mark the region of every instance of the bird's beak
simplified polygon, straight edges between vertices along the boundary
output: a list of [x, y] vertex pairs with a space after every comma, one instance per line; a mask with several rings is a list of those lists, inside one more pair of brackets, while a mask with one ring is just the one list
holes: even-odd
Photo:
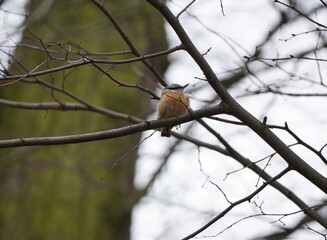
[[185, 85], [183, 87], [184, 90], [189, 84], [189, 83]]

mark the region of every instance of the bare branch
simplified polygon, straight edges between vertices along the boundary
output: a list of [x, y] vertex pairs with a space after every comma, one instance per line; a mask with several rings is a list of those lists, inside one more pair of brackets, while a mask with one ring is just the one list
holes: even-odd
[[305, 18], [317, 25], [324, 28], [327, 28], [327, 26], [320, 23], [307, 16], [307, 15], [303, 13], [294, 7], [282, 2], [278, 0], [275, 0], [273, 1], [282, 5], [295, 11]]
[[224, 216], [235, 207], [243, 203], [243, 202], [250, 201], [254, 196], [260, 192], [267, 186], [273, 182], [277, 180], [283, 176], [292, 169], [289, 167], [288, 167], [274, 177], [270, 179], [263, 184], [257, 189], [249, 195], [233, 203], [228, 207], [224, 210], [218, 215], [196, 231], [184, 238], [182, 239], [185, 240], [190, 239], [194, 237], [209, 227], [220, 219]]
[[140, 148], [138, 147], [148, 139], [153, 136], [156, 131], [153, 131], [150, 135], [146, 137], [135, 146], [132, 148], [126, 153], [121, 157], [115, 161], [113, 165], [111, 167], [107, 172], [107, 173], [103, 175], [100, 179], [102, 180], [107, 176], [108, 176], [113, 169], [125, 158], [132, 152], [138, 148]]
[[181, 15], [196, 1], [197, 0], [193, 0], [183, 8], [176, 16], [177, 20], [180, 16]]
[[217, 114], [226, 113], [227, 108], [225, 104], [221, 104], [203, 109], [198, 110], [186, 115], [179, 117], [170, 118], [161, 120], [154, 120], [128, 126], [105, 131], [96, 132], [73, 135], [50, 137], [23, 138], [7, 140], [0, 140], [0, 148], [5, 148], [27, 146], [56, 145], [65, 144], [72, 144], [84, 142], [88, 142], [108, 139], [120, 137], [133, 134], [152, 129], [160, 128], [166, 126], [174, 126], [193, 120], [208, 116]]
[[[91, 52], [80, 46], [77, 46], [71, 43], [64, 43], [54, 42], [52, 41], [46, 44], [49, 46], [61, 46], [62, 50], [63, 49], [63, 45], [75, 46], [79, 50], [77, 51], [71, 50], [69, 51], [69, 55], [77, 56], [81, 56], [81, 53], [83, 56], [90, 57], [97, 57], [102, 56], [100, 57], [109, 56], [115, 56], [126, 55], [131, 54], [131, 51], [126, 50], [126, 51], [105, 52]], [[12, 46], [8, 45], [1, 45], [0, 43], [0, 47], [13, 48], [22, 47], [28, 49], [39, 51], [44, 51], [44, 48], [43, 48], [29, 44], [24, 43], [20, 43], [20, 44]], [[60, 55], [65, 55], [67, 54], [67, 50], [63, 50], [66, 52], [64, 52], [47, 48], [48, 53], [50, 53], [53, 57], [53, 54]], [[80, 52], [84, 51], [83, 52], [83, 53]]]
[[[138, 144], [127, 150], [126, 154], [114, 161], [105, 177], [129, 154], [139, 147], [143, 142], [154, 135], [158, 128], [192, 121], [182, 133], [174, 131], [172, 135], [177, 139], [170, 139], [172, 144], [162, 156], [162, 162], [146, 186], [140, 192], [138, 198], [146, 194], [161, 173], [163, 168], [180, 143], [186, 142], [193, 143], [198, 151], [199, 170], [206, 177], [205, 184], [209, 182], [221, 192], [230, 206], [201, 228], [184, 239], [193, 237], [223, 217], [230, 211], [246, 201], [249, 201], [267, 186], [270, 185], [300, 209], [297, 213], [306, 213], [308, 221], [313, 220], [327, 229], [327, 221], [323, 212], [314, 207], [310, 207], [289, 188], [276, 181], [290, 170], [294, 170], [320, 190], [327, 194], [327, 178], [318, 172], [293, 151], [293, 146], [301, 145], [319, 157], [327, 166], [327, 160], [324, 153], [327, 143], [317, 150], [287, 126], [267, 125], [267, 117], [260, 116], [256, 119], [236, 101], [239, 97], [265, 93], [272, 93], [275, 98], [279, 95], [295, 97], [327, 97], [326, 91], [327, 87], [324, 82], [323, 67], [327, 59], [321, 57], [326, 45], [326, 26], [321, 24], [315, 29], [305, 32], [291, 34], [289, 38], [279, 39], [286, 42], [298, 36], [313, 33], [319, 35], [315, 48], [306, 49], [289, 56], [277, 53], [275, 58], [263, 57], [266, 48], [275, 43], [278, 31], [286, 25], [304, 17], [317, 24], [311, 17], [327, 4], [322, 0], [320, 6], [305, 13], [283, 2], [276, 0], [275, 8], [280, 9], [279, 4], [298, 13], [288, 15], [286, 11], [280, 11], [275, 24], [256, 47], [254, 53], [250, 53], [238, 43], [215, 30], [209, 28], [196, 17], [187, 11], [197, 0], [191, 0], [177, 15], [173, 15], [163, 0], [146, 0], [162, 14], [179, 38], [181, 44], [173, 48], [161, 51], [152, 50], [150, 54], [142, 55], [122, 27], [111, 13], [102, 0], [89, 0], [109, 20], [128, 47], [126, 51], [109, 52], [105, 53], [91, 52], [81, 46], [67, 42], [46, 42], [31, 32], [35, 46], [25, 44], [16, 46], [23, 47], [30, 51], [41, 51], [48, 59], [32, 69], [24, 67], [25, 57], [22, 61], [12, 56], [10, 61], [17, 61], [19, 75], [11, 75], [10, 70], [0, 70], [0, 80], [4, 83], [0, 87], [18, 83], [40, 88], [54, 100], [46, 103], [36, 99], [34, 103], [0, 99], [0, 106], [22, 109], [65, 111], [88, 111], [128, 122], [124, 127], [95, 132], [70, 135], [20, 138], [0, 140], [0, 148], [8, 148], [24, 146], [36, 146], [66, 144], [72, 144], [111, 139], [151, 130], [151, 134]], [[149, 121], [130, 115], [110, 110], [88, 102], [85, 98], [69, 91], [71, 75], [76, 73], [82, 66], [91, 64], [91, 71], [99, 71], [118, 87], [132, 88], [150, 95], [154, 100], [160, 97], [143, 84], [130, 83], [110, 71], [114, 66], [132, 63], [142, 63], [146, 68], [146, 74], [154, 75], [162, 85], [167, 85], [162, 75], [152, 64], [150, 59], [167, 55], [180, 50], [187, 52], [202, 71], [204, 76], [194, 78], [203, 81], [192, 89], [191, 94], [210, 86], [215, 93], [207, 99], [206, 106], [222, 101], [222, 103], [195, 111], [191, 111], [187, 115], [175, 118]], [[221, 154], [231, 158], [243, 166], [234, 171], [227, 173], [226, 177], [235, 172], [249, 168], [258, 178], [255, 188], [264, 180], [264, 184], [244, 198], [232, 203], [220, 186], [212, 181], [202, 167], [200, 152], [204, 148], [218, 152], [217, 162], [221, 160]], [[215, 73], [205, 58], [211, 47], [205, 52], [197, 49], [179, 21], [179, 17], [185, 13], [192, 17], [208, 31], [221, 38], [238, 57], [234, 63], [238, 66]], [[225, 138], [225, 130], [218, 129], [203, 117], [229, 124], [245, 126], [241, 129], [252, 130], [273, 149], [272, 154], [260, 159], [249, 159], [235, 148], [233, 138]], [[288, 167], [274, 177], [268, 174], [270, 170], [267, 166], [271, 164], [270, 160], [276, 156], [280, 156]], [[250, 78], [252, 86], [241, 91], [240, 96], [232, 97], [227, 90], [231, 85]], [[307, 61], [316, 64], [318, 71], [315, 77], [306, 76], [302, 71], [296, 72], [297, 63], [303, 64]], [[200, 139], [196, 136], [189, 136], [188, 131], [196, 126], [216, 137], [212, 144], [206, 139]], [[303, 83], [315, 87], [313, 91], [307, 90], [303, 93], [285, 89], [293, 83]], [[272, 84], [261, 76], [274, 69], [283, 76], [282, 80], [275, 80]], [[278, 129], [294, 138], [296, 143], [288, 145], [284, 143], [274, 129]], [[229, 226], [230, 227], [247, 218], [268, 215], [263, 210], [262, 203], [253, 202], [262, 214], [247, 216]], [[142, 74], [138, 74], [138, 69], [132, 74], [146, 78], [142, 67]], [[217, 114], [229, 114], [228, 118], [220, 118]], [[287, 213], [275, 221], [282, 223]], [[62, 72], [62, 78], [58, 81], [56, 72]], [[224, 14], [223, 1], [219, 0], [223, 16]], [[194, 95], [194, 101], [206, 102]], [[15, 99], [8, 91], [4, 96]], [[116, 55], [118, 60], [111, 60], [109, 56]], [[50, 67], [55, 60], [56, 67]], [[5, 64], [0, 63], [3, 68], [7, 68]], [[225, 76], [221, 80], [216, 76]], [[47, 75], [44, 79], [37, 77]], [[11, 56], [9, 51], [4, 53]], [[308, 226], [308, 230], [314, 230]], [[247, 56], [239, 53], [244, 52]]]
[[286, 122], [285, 121], [285, 126], [282, 127], [282, 126], [271, 125], [268, 127], [272, 128], [281, 129], [287, 131], [290, 135], [295, 138], [297, 142], [305, 147], [314, 153], [326, 164], [327, 164], [327, 160], [323, 155], [321, 151], [322, 150], [317, 150], [310, 145], [304, 141], [295, 133], [291, 130]]
[[[35, 74], [34, 72], [38, 69], [45, 65], [46, 64], [52, 59], [50, 58], [48, 58], [48, 59], [38, 65], [33, 69], [25, 74], [18, 76], [15, 78], [13, 78], [17, 80], [8, 83], [2, 84], [1, 83], [0, 87], [6, 87], [10, 85], [14, 84], [27, 78], [30, 77]], [[6, 79], [6, 75], [5, 78], [0, 78], [0, 80]]]
[[[325, 85], [323, 81], [323, 79], [322, 75], [319, 61], [316, 61], [317, 65], [318, 72], [319, 76], [320, 82], [321, 85]], [[318, 59], [317, 57], [317, 53], [315, 50], [314, 52], [315, 58]]]
[[216, 187], [223, 195], [225, 199], [229, 204], [233, 204], [227, 197], [227, 196], [224, 192], [218, 185], [218, 184], [215, 183], [211, 181], [209, 182]]
[[[129, 47], [134, 55], [138, 57], [142, 55], [139, 52], [127, 35], [123, 29], [118, 23], [108, 10], [104, 8], [103, 4], [96, 0], [90, 0], [93, 4], [101, 10], [110, 21], [118, 32]], [[147, 68], [154, 74], [163, 86], [167, 85], [161, 74], [159, 72], [147, 59], [142, 59], [142, 61]]]
[[222, 0], [220, 0], [221, 11], [222, 11], [223, 16], [225, 16], [223, 4]]
[[[308, 224], [308, 223], [312, 222], [312, 219], [307, 215], [304, 216], [304, 217], [299, 220], [298, 221], [294, 226], [284, 229], [281, 230], [283, 231], [278, 231], [259, 237], [258, 239], [266, 240], [275, 239], [286, 239], [289, 235], [293, 233], [297, 230], [304, 225]], [[318, 212], [318, 211], [320, 212], [324, 210], [324, 207], [326, 207], [326, 201], [322, 201], [322, 203], [317, 206], [312, 208], [313, 209]]]
[[259, 58], [262, 60], [270, 60], [274, 62], [275, 61], [283, 61], [296, 59], [305, 60], [315, 61], [322, 62], [327, 62], [327, 59], [321, 58], [314, 58], [310, 57], [298, 56], [291, 55], [287, 57], [274, 58], [264, 57]]
[[183, 138], [181, 138], [176, 140], [164, 155], [163, 157], [162, 155], [162, 159], [161, 163], [154, 173], [153, 173], [151, 178], [147, 184], [142, 191], [144, 192], [148, 192], [150, 188], [151, 188], [158, 177], [162, 172], [172, 154], [174, 153], [178, 145], [179, 147], [180, 143], [182, 143]]
[[185, 48], [185, 49], [201, 69], [211, 87], [230, 108], [232, 115], [239, 119], [249, 127], [256, 133], [280, 155], [290, 165], [298, 172], [327, 194], [327, 178], [326, 178], [309, 165], [294, 152], [283, 142], [267, 127], [253, 116], [240, 105], [235, 100], [227, 91], [220, 82], [210, 66], [195, 46], [176, 17], [172, 13], [166, 5], [162, 1], [154, 0], [146, 0], [152, 5], [163, 15], [178, 36]]
[[86, 111], [90, 111], [102, 114], [109, 117], [134, 123], [139, 123], [145, 120], [130, 115], [118, 112], [92, 105], [88, 103], [84, 102], [84, 104], [79, 104], [63, 102], [47, 102], [33, 103], [13, 101], [4, 99], [0, 99], [0, 105], [10, 107], [23, 109], [44, 110], [48, 110], [71, 111], [79, 111], [77, 110]]
[[113, 81], [118, 84], [119, 88], [121, 86], [131, 88], [135, 88], [147, 93], [150, 95], [151, 95], [152, 99], [161, 99], [157, 95], [150, 90], [138, 84], [131, 84], [125, 83], [121, 81], [120, 81], [112, 76], [112, 75], [107, 72], [109, 71], [104, 71], [101, 67], [96, 64], [93, 64], [96, 68], [107, 76]]
[[[180, 45], [173, 48], [159, 52], [151, 54], [136, 57], [123, 60], [111, 60], [99, 59], [83, 58], [75, 61], [69, 64], [63, 66], [52, 68], [45, 70], [37, 72], [34, 71], [39, 68], [49, 61], [50, 61], [50, 59], [45, 62], [41, 64], [31, 71], [25, 74], [21, 75], [8, 76], [0, 77], [0, 81], [3, 80], [16, 80], [16, 79], [20, 80], [24, 79], [28, 77], [34, 77], [56, 72], [84, 65], [91, 64], [111, 64], [116, 65], [142, 61], [149, 58], [155, 58], [153, 57], [163, 56], [176, 51], [181, 50], [184, 48]], [[61, 59], [64, 61], [65, 59], [66, 58]]]
[[259, 89], [254, 91], [247, 91], [251, 94], [259, 94], [272, 93], [285, 96], [294, 97], [326, 97], [327, 95], [327, 93], [293, 93], [284, 91], [277, 89], [275, 89], [271, 87], [267, 87], [263, 89]]
[[[253, 162], [239, 153], [226, 141], [217, 133], [214, 134], [218, 137], [219, 141], [223, 143], [228, 150], [226, 150], [216, 145], [214, 145], [192, 138], [189, 136], [184, 136], [178, 133], [172, 133], [177, 137], [182, 138], [198, 146], [201, 146], [212, 150], [222, 154], [233, 158], [245, 167], [250, 169], [266, 181], [271, 180], [271, 176]], [[327, 221], [324, 217], [320, 216], [317, 212], [313, 210], [294, 193], [289, 189], [280, 183], [275, 181], [270, 185], [275, 188], [287, 198], [289, 199], [309, 216], [318, 222], [327, 229]], [[276, 154], [274, 152], [271, 156]], [[268, 158], [266, 157], [261, 160]]]
[[278, 40], [286, 42], [298, 36], [302, 35], [306, 35], [306, 34], [319, 32], [320, 33], [324, 31], [327, 31], [326, 29], [316, 28], [315, 29], [308, 31], [297, 33], [295, 33], [291, 34], [291, 37], [282, 39], [280, 39]]

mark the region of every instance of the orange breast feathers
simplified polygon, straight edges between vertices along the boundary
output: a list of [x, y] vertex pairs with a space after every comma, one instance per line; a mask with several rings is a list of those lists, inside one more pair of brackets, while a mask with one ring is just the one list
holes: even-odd
[[161, 119], [180, 116], [188, 113], [189, 109], [189, 98], [182, 93], [184, 92], [174, 92], [167, 90], [165, 90], [157, 106], [157, 115], [159, 119]]

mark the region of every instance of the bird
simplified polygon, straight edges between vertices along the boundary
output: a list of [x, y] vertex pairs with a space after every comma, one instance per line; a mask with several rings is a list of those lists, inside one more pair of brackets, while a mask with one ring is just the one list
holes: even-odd
[[[184, 90], [189, 84], [182, 86], [178, 84], [174, 83], [167, 86], [163, 89], [159, 103], [157, 105], [157, 115], [158, 119], [164, 119], [173, 117], [177, 117], [188, 113], [189, 111], [189, 98], [184, 94]], [[171, 130], [173, 126], [166, 126], [168, 127], [163, 127], [161, 130], [161, 136], [164, 137], [170, 137], [171, 135]]]

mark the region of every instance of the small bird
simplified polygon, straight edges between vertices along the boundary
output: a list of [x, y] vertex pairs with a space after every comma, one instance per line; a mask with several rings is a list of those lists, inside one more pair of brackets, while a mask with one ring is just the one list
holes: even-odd
[[[159, 102], [157, 106], [157, 115], [158, 119], [162, 119], [180, 116], [188, 113], [189, 111], [189, 98], [185, 95], [184, 94], [184, 90], [189, 84], [182, 86], [178, 84], [174, 83], [165, 87], [163, 91]], [[173, 126], [168, 126], [170, 127], [163, 127], [161, 130], [161, 136], [164, 137], [170, 137], [171, 135], [171, 130]]]

